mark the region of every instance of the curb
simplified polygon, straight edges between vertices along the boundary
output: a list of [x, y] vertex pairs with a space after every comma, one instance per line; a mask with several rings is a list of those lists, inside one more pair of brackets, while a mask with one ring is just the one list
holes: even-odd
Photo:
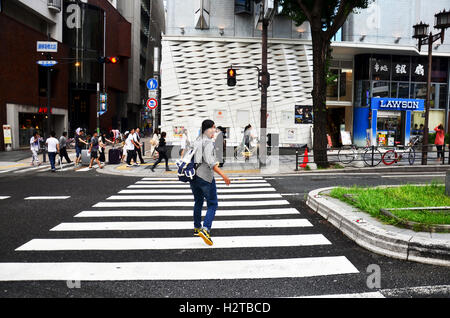
[[364, 216], [371, 222], [363, 223], [356, 223], [357, 218], [352, 211], [356, 208], [341, 202], [348, 207], [344, 209], [335, 202], [333, 202], [335, 199], [322, 196], [320, 194], [331, 190], [336, 187], [331, 187], [313, 190], [309, 192], [306, 204], [313, 210], [319, 214], [336, 227], [345, 235], [360, 246], [375, 253], [394, 258], [428, 264], [444, 266], [450, 266], [450, 240], [431, 239], [407, 234], [397, 233], [382, 228], [376, 225], [379, 221], [367, 214]]

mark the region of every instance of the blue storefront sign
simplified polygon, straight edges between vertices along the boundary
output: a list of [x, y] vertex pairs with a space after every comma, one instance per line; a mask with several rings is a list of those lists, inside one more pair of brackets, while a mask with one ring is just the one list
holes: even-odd
[[405, 112], [404, 121], [404, 139], [402, 143], [408, 144], [411, 136], [411, 129], [412, 111], [425, 111], [425, 100], [416, 99], [379, 98], [378, 98], [371, 98], [370, 109], [366, 107], [358, 107], [354, 109], [354, 143], [359, 146], [367, 146], [367, 139], [372, 139], [372, 145], [377, 145], [377, 128], [378, 112], [380, 111]]
[[405, 111], [425, 111], [425, 100], [406, 99], [386, 98], [372, 98], [371, 107], [372, 110], [382, 110]]

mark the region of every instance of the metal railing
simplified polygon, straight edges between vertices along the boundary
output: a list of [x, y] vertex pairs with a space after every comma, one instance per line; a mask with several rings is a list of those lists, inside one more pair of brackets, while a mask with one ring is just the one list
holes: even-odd
[[[295, 159], [296, 165], [296, 171], [299, 171], [301, 165], [306, 163], [327, 164], [338, 164], [344, 167], [352, 167], [359, 163], [360, 167], [362, 162], [365, 167], [388, 166], [396, 166], [400, 165], [405, 166], [417, 166], [422, 165], [422, 145], [414, 146], [385, 146], [381, 147], [373, 146], [365, 147], [347, 146], [339, 148], [327, 148], [327, 162], [319, 162], [315, 161], [314, 154], [308, 147], [300, 148], [296, 149]], [[427, 155], [427, 165], [450, 165], [450, 149], [449, 145], [443, 145], [442, 150], [434, 149], [435, 145], [424, 145], [428, 148]], [[306, 160], [305, 150], [308, 150], [308, 160]]]

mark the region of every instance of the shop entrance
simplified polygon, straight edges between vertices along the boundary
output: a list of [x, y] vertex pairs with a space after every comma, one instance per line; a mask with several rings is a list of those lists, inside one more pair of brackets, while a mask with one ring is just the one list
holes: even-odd
[[20, 128], [19, 131], [19, 147], [25, 147], [29, 146], [30, 139], [35, 131], [39, 133], [42, 137], [44, 132], [45, 126], [47, 120], [45, 114], [31, 113], [19, 113], [19, 124]]
[[395, 111], [379, 111], [377, 118], [377, 142], [378, 146], [387, 146], [389, 147], [394, 146], [397, 144], [403, 144], [405, 139], [405, 131], [404, 127], [405, 119], [405, 112]]
[[337, 108], [327, 108], [327, 133], [331, 139], [332, 145], [334, 147], [341, 147], [342, 145], [340, 135], [341, 130], [345, 130], [345, 107], [341, 107]]

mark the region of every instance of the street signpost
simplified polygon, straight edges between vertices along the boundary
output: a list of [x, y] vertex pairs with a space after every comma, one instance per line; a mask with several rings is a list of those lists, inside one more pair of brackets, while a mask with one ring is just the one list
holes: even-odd
[[44, 52], [57, 53], [58, 51], [58, 42], [46, 41], [37, 41], [37, 52]]
[[158, 81], [154, 78], [147, 80], [147, 86], [148, 90], [156, 90], [158, 87]]
[[153, 110], [157, 108], [158, 107], [158, 103], [157, 99], [153, 98], [149, 98], [151, 99], [148, 99], [146, 104], [148, 109]]
[[53, 60], [40, 60], [42, 61], [37, 61], [37, 65], [38, 64], [41, 66], [46, 67], [50, 67], [54, 66], [59, 63], [58, 62]]

